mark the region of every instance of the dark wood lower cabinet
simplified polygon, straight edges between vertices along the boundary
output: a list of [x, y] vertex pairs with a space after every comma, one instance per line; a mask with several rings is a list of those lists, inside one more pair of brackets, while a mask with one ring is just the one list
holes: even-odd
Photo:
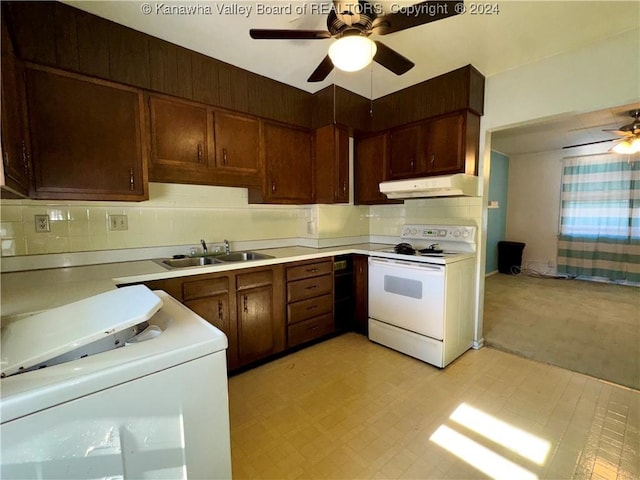
[[287, 265], [286, 272], [287, 285], [286, 289], [287, 305], [287, 346], [291, 348], [310, 341], [327, 335], [335, 331], [333, 296], [333, 262], [331, 258], [325, 259], [298, 262]]

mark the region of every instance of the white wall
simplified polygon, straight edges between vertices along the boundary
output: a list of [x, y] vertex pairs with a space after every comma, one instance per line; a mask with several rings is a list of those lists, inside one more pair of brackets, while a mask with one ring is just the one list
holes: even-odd
[[555, 272], [557, 252], [557, 238], [559, 218], [560, 192], [560, 183], [562, 168], [562, 151], [510, 156], [508, 201], [505, 239], [509, 241], [525, 242], [526, 246], [523, 255], [523, 266], [545, 273]]
[[[481, 120], [480, 172], [484, 172], [486, 192], [490, 173], [490, 131], [534, 122], [546, 118], [573, 113], [583, 113], [637, 102], [640, 98], [640, 27], [597, 43], [498, 74], [487, 78], [485, 92], [485, 114]], [[477, 283], [477, 309], [476, 342], [481, 343], [483, 327], [482, 315], [484, 300], [484, 271], [486, 240], [484, 234], [478, 239], [481, 243]], [[488, 209], [484, 203], [482, 220], [483, 232], [487, 227]]]

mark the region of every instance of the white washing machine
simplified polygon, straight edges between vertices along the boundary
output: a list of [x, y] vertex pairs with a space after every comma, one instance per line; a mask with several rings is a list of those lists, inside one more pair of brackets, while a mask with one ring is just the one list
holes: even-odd
[[3, 325], [0, 406], [0, 479], [194, 479], [231, 478], [231, 465], [226, 358], [227, 339], [224, 334], [162, 291], [152, 292], [142, 285], [119, 289]]

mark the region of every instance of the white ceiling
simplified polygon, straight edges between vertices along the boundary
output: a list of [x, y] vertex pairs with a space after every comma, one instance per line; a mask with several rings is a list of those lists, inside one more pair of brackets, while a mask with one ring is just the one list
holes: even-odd
[[[329, 8], [331, 0], [317, 0], [211, 1], [201, 0], [196, 2], [164, 1], [66, 1], [73, 6], [124, 25], [248, 70], [313, 93], [333, 83], [364, 96], [377, 98], [471, 63], [487, 77], [538, 60], [595, 43], [603, 39], [638, 27], [640, 23], [640, 4], [637, 0], [617, 1], [586, 1], [574, 0], [552, 1], [489, 0], [500, 9], [497, 14], [485, 15], [464, 14], [376, 38], [413, 61], [417, 65], [404, 75], [399, 77], [376, 64], [359, 72], [351, 73], [335, 71], [323, 83], [307, 83], [306, 79], [324, 57], [332, 40], [252, 40], [248, 35], [249, 28], [326, 29], [326, 14], [297, 15], [295, 9]], [[197, 5], [202, 13], [197, 15], [168, 15], [160, 13], [159, 6]], [[292, 8], [292, 14], [257, 14], [258, 4]], [[250, 15], [219, 14], [219, 7], [253, 7]], [[387, 12], [395, 5], [412, 5], [417, 0], [376, 2]], [[151, 5], [152, 14], [146, 15], [141, 12], [144, 3]], [[205, 7], [212, 10], [212, 14], [204, 13]], [[464, 2], [469, 9], [473, 2]]]
[[[608, 152], [621, 136], [603, 130], [612, 129], [616, 130], [625, 125], [631, 124], [634, 120], [629, 114], [630, 110], [640, 109], [640, 104], [632, 104], [576, 115], [565, 116], [515, 127], [491, 133], [491, 148], [511, 156], [516, 155], [562, 150], [564, 156], [588, 155]], [[613, 140], [608, 142], [597, 143], [568, 149], [564, 147], [602, 141], [603, 140]]]

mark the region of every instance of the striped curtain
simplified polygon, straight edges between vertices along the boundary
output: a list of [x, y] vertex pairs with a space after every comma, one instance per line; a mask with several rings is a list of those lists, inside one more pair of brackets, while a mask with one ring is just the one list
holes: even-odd
[[609, 154], [565, 159], [563, 166], [561, 196], [560, 234], [558, 248], [558, 272], [574, 276], [603, 277], [612, 281], [640, 282], [640, 161], [629, 162], [626, 156]]

